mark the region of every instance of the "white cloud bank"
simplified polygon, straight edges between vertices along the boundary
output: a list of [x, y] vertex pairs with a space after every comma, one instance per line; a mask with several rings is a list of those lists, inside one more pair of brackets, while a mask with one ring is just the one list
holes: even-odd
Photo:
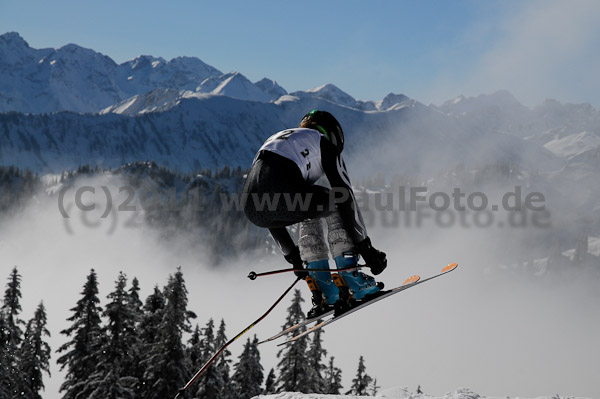
[[572, 1], [550, 0], [522, 2], [520, 7], [507, 14], [500, 14], [486, 26], [478, 25], [468, 29], [462, 43], [456, 43], [456, 49], [482, 44], [479, 40], [487, 40], [483, 51], [472, 65], [464, 65], [464, 71], [445, 73], [432, 82], [432, 98], [442, 101], [459, 93], [473, 95], [507, 89], [526, 105], [535, 105], [547, 98], [554, 98], [573, 103], [589, 102], [596, 106], [600, 105], [598, 94], [600, 87], [599, 71], [600, 65], [600, 2], [592, 0]]

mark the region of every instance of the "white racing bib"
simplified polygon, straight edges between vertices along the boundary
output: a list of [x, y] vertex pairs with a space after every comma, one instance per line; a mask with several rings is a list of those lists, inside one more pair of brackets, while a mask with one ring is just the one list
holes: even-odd
[[259, 150], [257, 154], [264, 150], [275, 153], [293, 161], [299, 168], [305, 180], [311, 184], [315, 183], [324, 173], [321, 162], [321, 149], [320, 145], [322, 134], [316, 130], [304, 128], [295, 128], [281, 131], [275, 134], [265, 141]]

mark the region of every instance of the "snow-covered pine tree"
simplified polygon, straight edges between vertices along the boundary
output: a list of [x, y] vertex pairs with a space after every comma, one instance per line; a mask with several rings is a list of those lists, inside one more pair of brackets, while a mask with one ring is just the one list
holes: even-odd
[[27, 324], [22, 345], [20, 351], [20, 375], [24, 392], [24, 396], [30, 399], [41, 399], [40, 391], [44, 389], [43, 378], [44, 371], [50, 376], [50, 364], [51, 350], [49, 345], [44, 339], [51, 335], [46, 327], [47, 323], [47, 318], [43, 301], [38, 306], [33, 317]]
[[[139, 308], [126, 289], [127, 281], [126, 275], [121, 271], [115, 284], [115, 290], [106, 297], [111, 301], [106, 306], [104, 313], [108, 321], [106, 329], [107, 341], [108, 345], [104, 350], [105, 354], [115, 362], [118, 366], [121, 372], [131, 371], [140, 361], [138, 352], [140, 344], [140, 340], [136, 326], [139, 316]], [[138, 302], [140, 298], [136, 298]], [[123, 375], [130, 375], [126, 373]]]
[[240, 399], [248, 399], [262, 394], [263, 368], [260, 362], [260, 354], [258, 348], [258, 340], [255, 334], [253, 341], [248, 338], [238, 362], [234, 367], [234, 373], [232, 377], [232, 382], [234, 394], [233, 398]]
[[23, 337], [23, 331], [20, 327], [25, 325], [24, 321], [19, 318], [19, 315], [22, 310], [20, 303], [22, 297], [21, 290], [21, 276], [18, 272], [18, 268], [14, 266], [8, 279], [7, 287], [5, 291], [3, 305], [1, 309], [3, 312], [5, 317], [7, 338], [8, 343], [15, 348], [21, 344]]
[[[321, 361], [327, 356], [327, 352], [322, 345], [322, 337], [323, 331], [322, 329], [315, 332], [312, 337], [308, 353], [309, 369], [311, 373], [307, 390], [312, 393], [325, 393], [326, 383], [323, 373], [327, 366]], [[318, 320], [317, 324], [321, 322]]]
[[86, 381], [79, 383], [83, 385], [80, 396], [87, 398], [120, 399], [134, 398], [138, 380], [135, 375], [135, 368], [139, 362], [138, 352], [139, 340], [135, 326], [137, 316], [131, 308], [129, 295], [126, 290], [127, 280], [126, 276], [121, 271], [115, 284], [115, 290], [106, 297], [111, 301], [107, 304], [103, 314], [108, 320], [103, 336], [102, 343], [96, 355], [98, 360], [93, 374]]
[[366, 374], [366, 369], [363, 356], [360, 356], [358, 368], [356, 378], [352, 380], [352, 387], [350, 391], [351, 394], [359, 396], [368, 394], [368, 388], [372, 381], [372, 377]]
[[67, 352], [56, 360], [61, 366], [61, 370], [67, 368], [65, 379], [59, 390], [64, 393], [63, 399], [74, 399], [79, 394], [82, 387], [81, 383], [85, 383], [93, 373], [98, 362], [97, 355], [102, 342], [101, 314], [102, 309], [99, 305], [97, 275], [93, 268], [87, 278], [81, 293], [82, 297], [77, 303], [76, 307], [72, 308], [73, 315], [66, 320], [73, 322], [70, 327], [60, 332], [68, 337], [72, 337], [71, 341], [64, 344], [58, 349], [58, 353]]
[[177, 272], [169, 278], [168, 284], [164, 288], [163, 294], [166, 301], [163, 310], [157, 310], [161, 315], [160, 322], [156, 329], [156, 338], [153, 345], [149, 346], [149, 351], [141, 364], [145, 369], [144, 378], [146, 399], [161, 399], [171, 397], [177, 393], [179, 388], [187, 382], [188, 372], [186, 366], [184, 348], [182, 341], [182, 334], [191, 332], [190, 319], [197, 317], [194, 313], [187, 310], [187, 290], [181, 269], [179, 267]]
[[11, 382], [9, 378], [9, 373], [8, 371], [9, 367], [8, 344], [6, 323], [4, 313], [0, 308], [0, 397], [5, 398], [9, 397], [9, 391]]
[[128, 301], [131, 312], [133, 312], [135, 316], [136, 323], [141, 322], [143, 315], [143, 304], [140, 298], [139, 293], [140, 289], [139, 285], [139, 281], [135, 276], [132, 281], [132, 285], [128, 291]]
[[186, 349], [186, 358], [187, 366], [188, 370], [195, 370], [202, 366], [202, 356], [203, 352], [201, 336], [200, 328], [197, 323], [194, 329], [189, 340]]
[[340, 368], [334, 366], [334, 358], [332, 355], [324, 372], [325, 385], [324, 394], [340, 394], [342, 388], [342, 372]]
[[[310, 385], [309, 380], [311, 374], [309, 361], [307, 354], [307, 339], [303, 338], [295, 341], [288, 345], [278, 352], [277, 356], [280, 360], [277, 366], [279, 373], [276, 384], [278, 393], [286, 391], [308, 393], [308, 389]], [[300, 290], [296, 289], [290, 307], [287, 308], [288, 314], [286, 322], [282, 328], [286, 329], [304, 320], [305, 316], [302, 310], [301, 304], [304, 300], [301, 295]], [[307, 330], [305, 327], [295, 329], [294, 336]]]
[[140, 334], [140, 338], [146, 350], [150, 346], [152, 346], [157, 338], [158, 329], [162, 318], [166, 302], [165, 296], [158, 286], [155, 286], [152, 294], [147, 297], [143, 309], [142, 319], [139, 326]]
[[[217, 360], [215, 365], [220, 375], [222, 382], [222, 388], [220, 396], [220, 399], [234, 399], [232, 389], [230, 382], [230, 373], [231, 353], [227, 348]], [[222, 319], [215, 338], [214, 351], [219, 350], [228, 340], [226, 334], [226, 325], [224, 320]]]
[[268, 374], [265, 383], [265, 387], [262, 394], [267, 395], [275, 393], [276, 393], [276, 377], [275, 372], [273, 368], [272, 367]]
[[127, 300], [127, 304], [133, 316], [136, 341], [134, 345], [130, 349], [131, 356], [134, 358], [132, 366], [130, 368], [130, 375], [136, 378], [137, 380], [135, 388], [136, 396], [137, 398], [142, 393], [143, 383], [143, 376], [144, 370], [141, 365], [143, 346], [144, 342], [141, 336], [142, 332], [141, 325], [144, 316], [143, 303], [140, 298], [139, 294], [140, 288], [138, 279], [135, 276], [132, 281], [132, 284], [128, 291]]
[[158, 286], [155, 286], [152, 294], [148, 296], [144, 304], [142, 318], [138, 326], [140, 342], [140, 362], [139, 369], [142, 374], [137, 376], [141, 381], [136, 392], [136, 398], [146, 398], [151, 387], [144, 374], [144, 362], [148, 357], [158, 337], [158, 330], [165, 306], [165, 298]]
[[3, 348], [0, 363], [4, 369], [1, 379], [1, 383], [9, 394], [9, 397], [18, 397], [24, 389], [19, 382], [21, 382], [19, 370], [20, 365], [19, 348], [23, 339], [23, 332], [20, 326], [25, 324], [19, 317], [21, 310], [20, 300], [22, 296], [20, 289], [21, 276], [18, 272], [17, 267], [14, 267], [9, 276], [2, 307], [0, 309], [1, 316], [3, 319]]
[[[196, 391], [195, 397], [205, 399], [220, 399], [220, 394], [223, 388], [223, 382], [222, 375], [214, 363], [198, 380], [198, 387]], [[215, 345], [214, 321], [211, 317], [206, 325], [201, 343], [203, 349], [202, 356], [202, 364], [209, 360], [214, 354], [216, 350]]]

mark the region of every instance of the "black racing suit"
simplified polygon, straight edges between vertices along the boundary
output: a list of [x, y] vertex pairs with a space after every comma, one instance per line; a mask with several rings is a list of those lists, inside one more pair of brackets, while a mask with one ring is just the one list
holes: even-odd
[[[285, 255], [290, 255], [296, 246], [285, 227], [309, 219], [326, 216], [337, 208], [346, 228], [356, 245], [366, 240], [367, 232], [354, 195], [344, 161], [333, 145], [319, 132], [313, 129], [297, 128], [280, 132], [268, 139], [257, 154], [243, 188], [246, 199], [244, 210], [250, 221], [258, 226], [267, 228]], [[330, 182], [331, 190], [315, 183], [322, 175]]]

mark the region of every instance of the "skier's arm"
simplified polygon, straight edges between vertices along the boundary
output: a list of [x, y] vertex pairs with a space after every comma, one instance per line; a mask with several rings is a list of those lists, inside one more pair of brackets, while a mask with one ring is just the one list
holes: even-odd
[[335, 196], [337, 208], [344, 223], [345, 228], [353, 239], [354, 243], [357, 244], [363, 241], [367, 238], [367, 231], [351, 185], [350, 179], [344, 162], [342, 158], [328, 140], [324, 138], [321, 141], [321, 155], [322, 167], [331, 186]]
[[328, 140], [324, 138], [321, 141], [321, 157], [323, 169], [332, 187], [332, 190], [339, 190], [342, 195], [342, 201], [336, 201], [337, 208], [344, 223], [346, 229], [354, 241], [355, 247], [366, 263], [371, 268], [371, 272], [376, 275], [381, 273], [387, 266], [387, 259], [385, 253], [374, 248], [368, 235], [357, 203], [352, 189], [350, 179], [344, 162], [342, 158]]

